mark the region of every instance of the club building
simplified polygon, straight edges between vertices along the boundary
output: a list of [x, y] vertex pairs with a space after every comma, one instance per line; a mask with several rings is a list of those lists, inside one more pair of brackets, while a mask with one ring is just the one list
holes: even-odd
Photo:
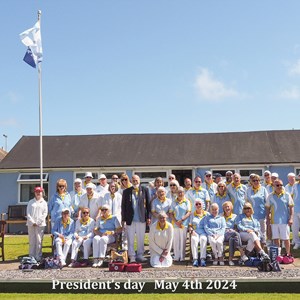
[[[265, 170], [278, 173], [281, 179], [286, 183], [288, 172], [300, 173], [300, 130], [283, 130], [276, 131], [185, 134], [121, 134], [99, 135], [61, 136], [43, 136], [43, 143], [44, 167], [43, 174], [44, 186], [46, 193], [46, 201], [56, 191], [56, 181], [61, 178], [66, 179], [69, 192], [72, 188], [74, 179], [78, 177], [83, 178], [85, 171], [92, 171], [95, 183], [97, 183], [99, 175], [103, 173], [109, 178], [114, 174], [127, 173], [130, 177], [134, 174], [139, 175], [143, 184], [147, 184], [159, 176], [167, 180], [169, 174], [174, 173], [182, 185], [185, 177], [194, 178], [197, 174], [204, 178], [203, 173], [207, 170], [224, 175], [227, 170], [240, 173], [243, 179], [247, 180], [251, 173], [262, 175]], [[23, 136], [9, 153], [0, 161], [0, 188], [1, 192], [0, 213], [6, 213], [11, 205], [25, 205], [33, 196], [33, 188], [39, 184], [39, 136]], [[18, 225], [14, 224], [10, 226], [10, 231], [26, 230], [24, 224]]]

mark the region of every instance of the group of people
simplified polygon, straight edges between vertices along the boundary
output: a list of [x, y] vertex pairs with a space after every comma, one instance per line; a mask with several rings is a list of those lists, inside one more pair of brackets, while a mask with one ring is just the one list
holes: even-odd
[[225, 180], [218, 173], [214, 180], [211, 171], [206, 171], [203, 179], [198, 175], [193, 180], [186, 178], [183, 187], [179, 185], [175, 175], [171, 173], [167, 187], [161, 177], [156, 178], [148, 187], [141, 185], [139, 176], [133, 174], [131, 182], [127, 174], [113, 175], [109, 184], [105, 175], [100, 175], [98, 187], [92, 181], [93, 177], [91, 172], [86, 172], [84, 180], [74, 179], [74, 189], [69, 193], [65, 179], [57, 180], [56, 191], [47, 204], [43, 197], [43, 187], [35, 187], [35, 196], [27, 205], [27, 221], [30, 244], [30, 255], [39, 260], [42, 254], [41, 247], [46, 218], [49, 211], [56, 252], [62, 266], [66, 266], [66, 258], [71, 248], [71, 267], [77, 263], [77, 254], [82, 244], [84, 260], [81, 266], [88, 265], [88, 256], [93, 255], [93, 267], [101, 267], [106, 254], [107, 245], [114, 242], [117, 234], [122, 235], [122, 245], [124, 250], [128, 250], [130, 262], [145, 262], [144, 250], [145, 232], [148, 224], [149, 231], [150, 264], [154, 267], [170, 267], [174, 261], [184, 261], [186, 257], [186, 249], [187, 233], [189, 233], [193, 260], [193, 266], [206, 266], [207, 244], [210, 244], [214, 256], [213, 265], [224, 265], [224, 242], [229, 244], [229, 266], [234, 265], [234, 254], [237, 249], [243, 261], [248, 260], [248, 255], [255, 251], [259, 256], [267, 257], [263, 247], [272, 240], [279, 248], [283, 240], [287, 254], [290, 254], [290, 226], [292, 226], [295, 249], [300, 247], [300, 241], [298, 236], [300, 221], [300, 187], [293, 173], [288, 174], [288, 185], [284, 187], [277, 174], [265, 171], [263, 181], [258, 174], [251, 174], [247, 185], [242, 184], [240, 174], [227, 171]]

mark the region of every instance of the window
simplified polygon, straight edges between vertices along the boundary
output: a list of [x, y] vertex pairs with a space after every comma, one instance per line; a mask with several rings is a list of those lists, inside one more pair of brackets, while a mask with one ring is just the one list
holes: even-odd
[[244, 184], [248, 184], [249, 180], [250, 173], [251, 174], [256, 174], [260, 176], [262, 180], [263, 170], [264, 169], [241, 169], [237, 171], [240, 173], [241, 177], [241, 182]]
[[134, 172], [134, 175], [138, 175], [140, 177], [141, 185], [146, 186], [148, 186], [148, 183], [155, 180], [155, 178], [159, 177], [163, 177], [162, 178], [165, 184], [166, 185], [168, 181], [167, 178], [167, 172], [165, 171], [140, 171], [142, 172], [137, 171], [139, 172]]
[[[19, 192], [19, 197], [18, 202], [21, 203], [26, 203], [33, 198], [34, 198], [34, 188], [38, 186], [40, 186], [40, 174], [36, 173], [21, 173], [18, 178]], [[43, 177], [43, 187], [45, 192], [44, 193], [44, 198], [47, 202], [48, 198], [48, 174], [44, 172]]]

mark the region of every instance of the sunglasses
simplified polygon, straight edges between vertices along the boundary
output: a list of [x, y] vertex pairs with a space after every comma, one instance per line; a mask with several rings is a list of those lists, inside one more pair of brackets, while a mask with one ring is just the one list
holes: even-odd
[[127, 181], [127, 179], [121, 179], [121, 181]]
[[65, 188], [65, 186], [59, 186], [59, 188]]
[[109, 209], [101, 209], [101, 211], [107, 211]]
[[195, 183], [201, 183], [201, 181], [195, 181]]
[[259, 180], [255, 179], [256, 180], [251, 180], [254, 182], [259, 182]]
[[205, 175], [205, 177], [211, 177], [211, 175]]
[[243, 209], [245, 210], [251, 210], [251, 208], [249, 207], [245, 208]]
[[280, 184], [277, 184], [276, 187], [282, 187], [284, 185]]
[[203, 204], [199, 203], [194, 204], [197, 206], [201, 206]]
[[218, 186], [218, 188], [225, 188], [225, 186]]
[[175, 187], [176, 185], [175, 184], [171, 184], [170, 187]]
[[83, 214], [89, 214], [89, 212], [83, 212]]

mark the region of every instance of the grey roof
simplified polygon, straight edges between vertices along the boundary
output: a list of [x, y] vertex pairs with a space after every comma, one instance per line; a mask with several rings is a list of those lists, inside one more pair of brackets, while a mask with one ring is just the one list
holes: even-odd
[[7, 154], [7, 152], [0, 148], [0, 162]]
[[[255, 164], [300, 163], [300, 130], [284, 130], [278, 131], [239, 132], [219, 133], [179, 134], [122, 134], [63, 136], [43, 136], [44, 160], [44, 168], [72, 168], [140, 166], [199, 166], [220, 165]], [[26, 169], [39, 167], [39, 136], [23, 136], [0, 164], [0, 169]]]

